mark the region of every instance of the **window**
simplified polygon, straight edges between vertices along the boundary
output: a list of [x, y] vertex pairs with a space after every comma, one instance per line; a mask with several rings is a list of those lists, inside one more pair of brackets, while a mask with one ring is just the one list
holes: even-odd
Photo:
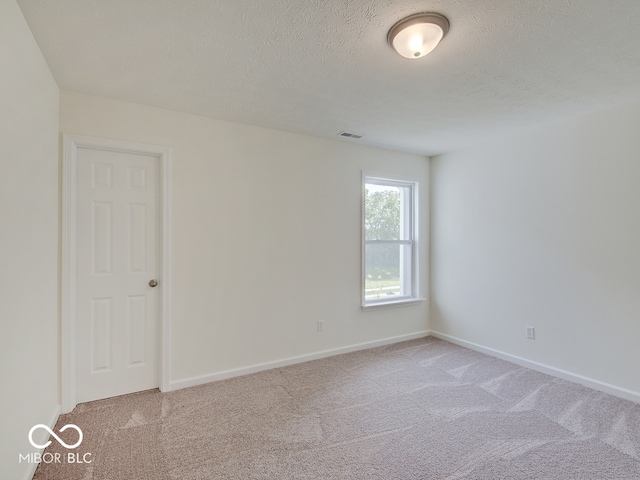
[[417, 289], [416, 258], [417, 254], [416, 235], [416, 207], [417, 183], [365, 176], [364, 180], [363, 217], [363, 307], [411, 301], [417, 300]]

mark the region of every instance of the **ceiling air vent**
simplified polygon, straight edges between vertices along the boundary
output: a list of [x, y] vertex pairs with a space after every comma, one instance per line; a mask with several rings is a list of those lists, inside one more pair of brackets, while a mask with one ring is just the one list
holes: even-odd
[[358, 139], [362, 138], [362, 135], [355, 134], [343, 131], [344, 132], [341, 132], [337, 135], [340, 136], [350, 138]]

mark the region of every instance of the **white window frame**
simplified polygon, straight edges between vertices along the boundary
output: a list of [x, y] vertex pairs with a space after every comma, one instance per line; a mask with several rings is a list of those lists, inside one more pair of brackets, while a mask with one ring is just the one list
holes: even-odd
[[[361, 303], [363, 309], [387, 306], [402, 305], [421, 302], [423, 300], [419, 296], [418, 251], [418, 213], [419, 185], [417, 181], [371, 175], [363, 171], [362, 180], [362, 215], [361, 219], [362, 235], [362, 285], [361, 292], [362, 296]], [[385, 244], [410, 245], [411, 258], [401, 263], [401, 295], [390, 298], [366, 298], [366, 245]], [[366, 213], [365, 194], [366, 184], [397, 187], [401, 188], [401, 225], [401, 229], [404, 233], [399, 240], [366, 240], [365, 219]]]

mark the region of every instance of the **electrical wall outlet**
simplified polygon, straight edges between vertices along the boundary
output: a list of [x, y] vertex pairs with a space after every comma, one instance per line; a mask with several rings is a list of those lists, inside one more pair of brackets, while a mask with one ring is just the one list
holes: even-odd
[[317, 323], [317, 331], [320, 332], [324, 331], [324, 321], [320, 320], [318, 320]]
[[535, 339], [535, 328], [531, 326], [526, 326], [526, 338], [529, 339]]

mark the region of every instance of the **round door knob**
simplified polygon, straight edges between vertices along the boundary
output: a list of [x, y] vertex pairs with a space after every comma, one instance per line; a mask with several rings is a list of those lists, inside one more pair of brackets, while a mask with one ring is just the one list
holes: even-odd
[[152, 287], [152, 288], [157, 286], [158, 284], [157, 280], [153, 279], [149, 281], [149, 286]]

